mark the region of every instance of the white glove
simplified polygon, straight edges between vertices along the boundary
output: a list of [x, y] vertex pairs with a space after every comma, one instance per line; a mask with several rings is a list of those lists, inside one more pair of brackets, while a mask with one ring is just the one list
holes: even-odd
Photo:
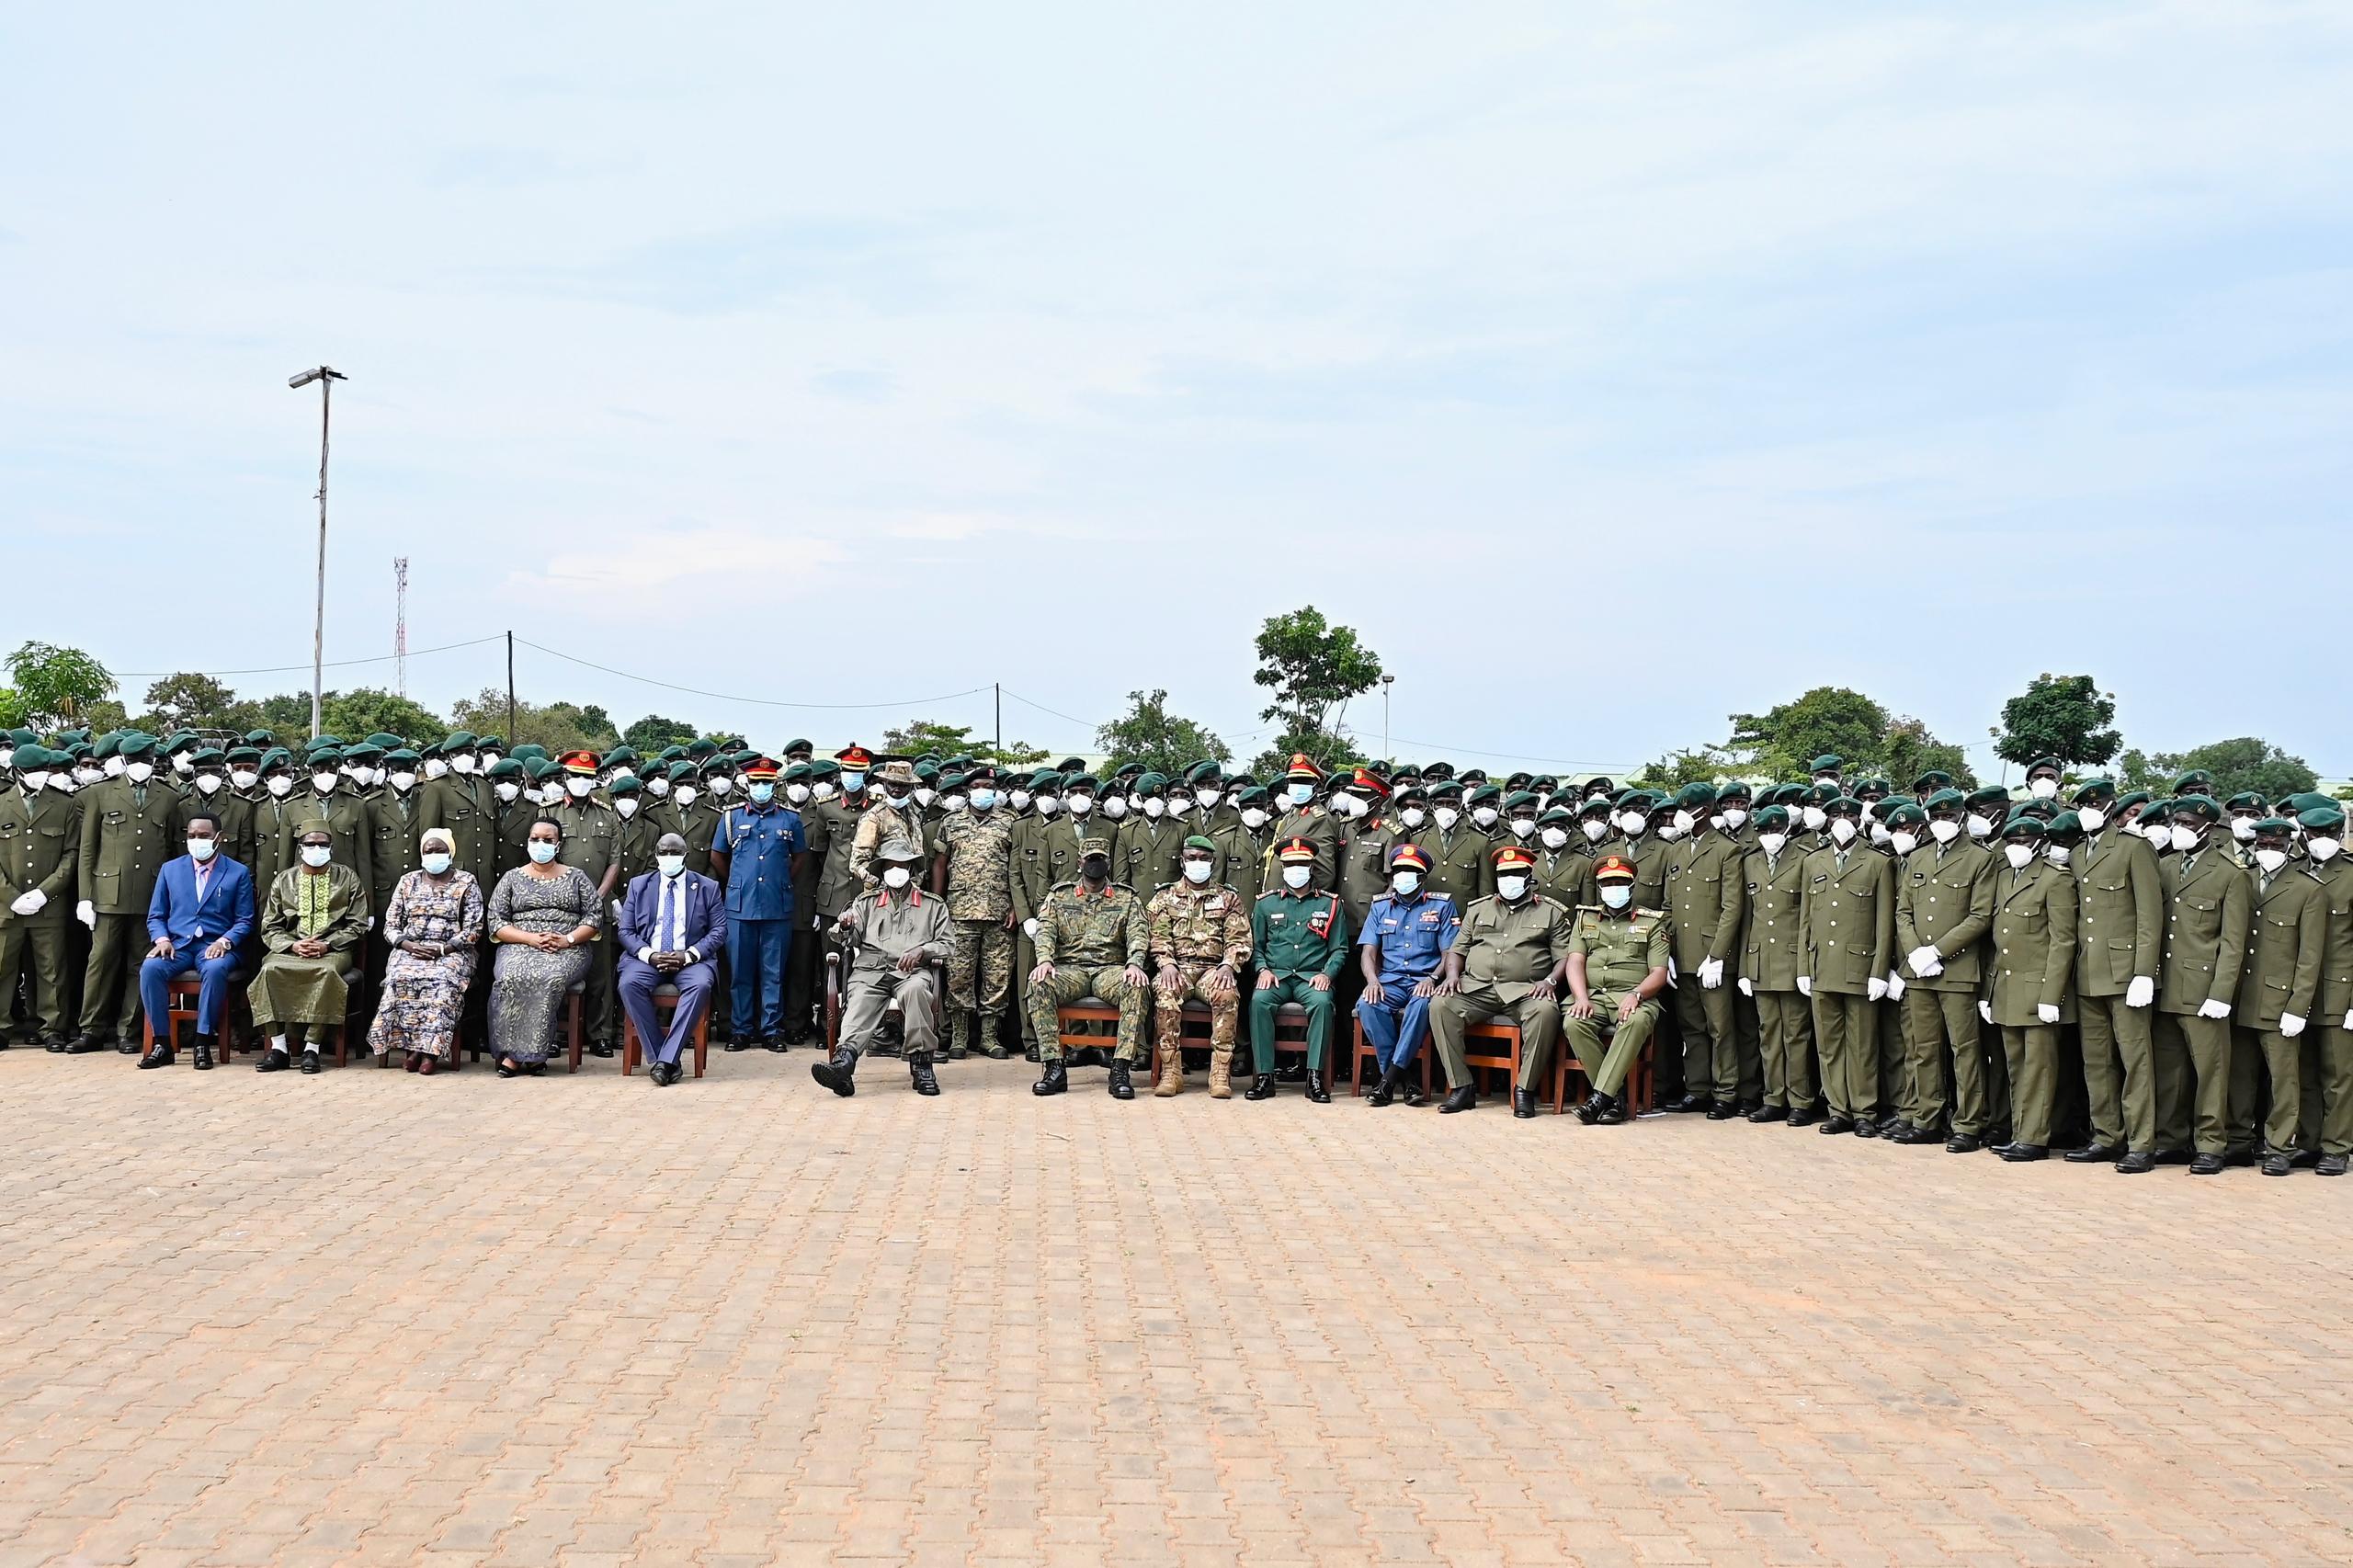
[[1039, 929], [1039, 922], [1034, 916], [1027, 919], [1023, 922], [1023, 932], [1033, 940]]
[[368, 932], [371, 933], [376, 929], [377, 922], [377, 917], [371, 915], [368, 917], [366, 928]]
[[1666, 968], [1668, 983], [1671, 987], [1679, 977], [1679, 968], [1671, 952], [1667, 959]]
[[1870, 1001], [1875, 1002], [1884, 999], [1888, 994], [1888, 982], [1881, 977], [1873, 976], [1867, 980], [1866, 988], [1867, 998]]
[[2341, 1023], [2341, 1027], [2348, 1031], [2353, 1031], [2353, 1009], [2349, 1009]]
[[1754, 988], [1751, 977], [1743, 974], [1736, 982], [1737, 987], [1743, 996], [1749, 997], [1754, 997]]
[[2136, 975], [2130, 981], [2125, 995], [2126, 1006], [2132, 1008], [2143, 1008], [2151, 1005], [2154, 999], [2156, 989], [2154, 980], [2148, 976]]
[[1802, 996], [1810, 997], [1812, 994], [1812, 982], [1809, 976], [1799, 976], [1796, 980], [1796, 986], [1799, 993]]
[[2200, 1004], [2196, 1015], [2202, 1018], [2216, 1020], [2228, 1020], [2232, 1016], [2232, 1008], [2229, 1003], [2210, 999]]
[[11, 907], [14, 913], [19, 915], [28, 916], [39, 914], [45, 906], [48, 901], [46, 893], [37, 888], [23, 894], [13, 902]]
[[2057, 1024], [2061, 1018], [2061, 1008], [2055, 1004], [2037, 1004], [2037, 1017], [2040, 1023], [2047, 1025]]
[[76, 918], [87, 926], [95, 928], [97, 915], [92, 901], [85, 899], [78, 902], [76, 908]]
[[1942, 963], [1934, 947], [1924, 946], [1914, 950], [1909, 956], [1907, 961], [1915, 975], [1922, 979], [1933, 977], [1941, 972]]
[[2306, 1020], [2303, 1017], [2283, 1012], [2279, 1020], [2279, 1032], [2285, 1038], [2293, 1039], [2302, 1034], [2306, 1027]]
[[1699, 971], [1700, 982], [1704, 989], [1716, 989], [1722, 986], [1723, 976], [1723, 963], [1722, 960], [1710, 959], [1703, 960]]
[[1992, 1025], [1994, 1021], [1993, 1011], [1990, 1002], [1982, 1000], [1977, 1003], [1977, 1008], [1984, 1022], [1988, 1025]]
[[1892, 971], [1888, 978], [1888, 997], [1893, 1000], [1901, 1000], [1907, 987], [1899, 971]]

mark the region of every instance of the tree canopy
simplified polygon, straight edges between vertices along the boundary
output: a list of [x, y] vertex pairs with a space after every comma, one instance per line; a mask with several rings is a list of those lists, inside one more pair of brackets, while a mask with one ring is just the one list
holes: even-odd
[[2056, 756], [2067, 772], [2105, 763], [2116, 756], [2121, 744], [2119, 732], [2112, 725], [2116, 705], [2112, 695], [2100, 691], [2090, 675], [2057, 676], [2040, 674], [2020, 695], [2004, 703], [2001, 724], [1992, 730], [1998, 756], [2020, 767], [2044, 756]]
[[1225, 743], [1205, 726], [1167, 710], [1165, 689], [1131, 691], [1129, 710], [1119, 718], [1097, 727], [1097, 745], [1108, 755], [1109, 767], [1137, 762], [1173, 779], [1180, 776], [1184, 769], [1204, 759], [1227, 764], [1233, 756]]
[[1362, 643], [1355, 629], [1332, 623], [1313, 606], [1266, 619], [1254, 643], [1258, 662], [1253, 681], [1275, 694], [1259, 717], [1282, 726], [1275, 743], [1257, 758], [1254, 770], [1266, 773], [1294, 753], [1304, 752], [1327, 770], [1365, 761], [1344, 722], [1347, 702], [1376, 686], [1383, 671], [1378, 654]]

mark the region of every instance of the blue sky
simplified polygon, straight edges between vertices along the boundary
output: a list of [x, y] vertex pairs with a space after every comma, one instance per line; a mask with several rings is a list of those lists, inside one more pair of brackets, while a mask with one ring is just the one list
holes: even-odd
[[[0, 54], [0, 284], [11, 304], [0, 396], [0, 524], [13, 583], [0, 637], [77, 642], [123, 671], [295, 665], [308, 659], [317, 401], [284, 378], [324, 358], [352, 376], [337, 395], [327, 656], [390, 651], [392, 556], [411, 558], [410, 646], [426, 649], [497, 630], [663, 681], [783, 702], [885, 703], [1005, 683], [1007, 733], [1073, 750], [1139, 686], [1255, 751], [1249, 640], [1261, 618], [1308, 602], [1358, 628], [1392, 669], [1398, 752], [1625, 766], [1824, 682], [1852, 685], [1972, 743], [2036, 672], [2090, 670], [2118, 693], [2127, 743], [2161, 750], [2260, 733], [2340, 778], [2353, 770], [2335, 631], [2353, 460], [2353, 10], [2329, 3], [2159, 5], [1002, 7], [257, 7], [20, 13]], [[524, 651], [525, 692], [825, 741], [874, 737], [901, 710], [801, 711], [680, 696]], [[411, 693], [435, 706], [504, 677], [487, 647], [412, 659]], [[985, 697], [920, 710], [987, 727]], [[247, 693], [305, 685], [291, 674], [233, 678]]]

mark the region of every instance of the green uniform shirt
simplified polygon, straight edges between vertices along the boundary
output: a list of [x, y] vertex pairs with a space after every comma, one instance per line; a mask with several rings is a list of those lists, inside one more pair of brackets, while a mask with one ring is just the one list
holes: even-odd
[[1801, 915], [1807, 953], [1807, 972], [1816, 994], [1866, 995], [1870, 979], [1885, 979], [1894, 964], [1895, 893], [1893, 864], [1887, 857], [1859, 844], [1852, 844], [1841, 867], [1836, 848], [1819, 848], [1807, 857]]
[[2084, 996], [2103, 997], [2124, 994], [2133, 977], [2156, 978], [2162, 958], [2165, 901], [2157, 857], [2146, 840], [2112, 827], [2087, 837], [2075, 851], [2073, 868], [2077, 893], [2078, 928], [2076, 989]]
[[1740, 974], [1748, 978], [1754, 990], [1793, 994], [1797, 978], [1809, 973], [1802, 920], [1802, 893], [1806, 884], [1805, 856], [1787, 844], [1779, 857], [1768, 857], [1761, 848], [1750, 847], [1740, 861], [1745, 895]]
[[[1981, 946], [1994, 921], [1995, 858], [1982, 846], [1963, 838], [1940, 846], [1929, 841], [1892, 863], [1896, 883], [1896, 960], [1907, 985], [1932, 991], [1978, 992], [1982, 980]], [[1934, 947], [1942, 964], [1938, 974], [1924, 978], [1910, 971], [1909, 955], [1921, 947]]]
[[1467, 908], [1449, 950], [1462, 955], [1462, 977], [1466, 983], [1524, 985], [1541, 981], [1566, 955], [1574, 918], [1566, 907], [1531, 892], [1517, 904], [1506, 904], [1498, 895], [1477, 898]]
[[[1671, 943], [1677, 966], [1686, 973], [1696, 973], [1701, 962], [1711, 960], [1728, 962], [1738, 953], [1746, 889], [1740, 872], [1740, 846], [1713, 830], [1680, 839], [1669, 846], [1665, 860]], [[1633, 906], [1642, 907], [1639, 893]]]
[[[69, 797], [45, 787], [37, 797], [28, 797], [20, 788], [11, 787], [0, 792], [0, 926], [60, 926], [72, 915], [82, 826], [82, 818]], [[45, 894], [49, 902], [34, 915], [18, 915], [10, 908], [18, 898], [36, 890]]]
[[1602, 906], [1585, 906], [1574, 911], [1567, 949], [1570, 956], [1583, 956], [1588, 994], [1616, 1000], [1633, 994], [1653, 972], [1666, 966], [1671, 946], [1669, 917], [1661, 912], [1630, 905], [1624, 915], [1614, 915]]
[[1261, 895], [1252, 907], [1250, 921], [1252, 957], [1261, 975], [1270, 974], [1279, 980], [1313, 976], [1337, 977], [1349, 951], [1347, 917], [1336, 893], [1313, 887], [1302, 891], [1282, 887]]
[[2063, 1021], [2072, 1011], [2072, 981], [2077, 945], [2077, 898], [2072, 874], [2039, 858], [2022, 872], [2003, 862], [1992, 875], [1996, 907], [1991, 924], [1991, 954], [1981, 989], [1998, 1027], [2023, 1028], [2040, 1024], [2039, 1006], [2046, 1005], [2061, 1007]]
[[2234, 1006], [2240, 972], [2245, 963], [2251, 920], [2252, 883], [2229, 852], [2221, 846], [2211, 842], [2193, 855], [2176, 855], [2160, 862], [2166, 907], [2166, 932], [2157, 1006], [2168, 1014], [2193, 1014], [2209, 999]]
[[2312, 1018], [2326, 943], [2327, 896], [2323, 883], [2292, 861], [2265, 881], [2259, 869], [2246, 875], [2254, 892], [2245, 961], [2238, 984], [2234, 1021], [2245, 1028], [2277, 1031], [2282, 1013]]
[[127, 778], [115, 778], [83, 790], [78, 797], [82, 826], [77, 862], [77, 898], [91, 902], [97, 914], [146, 915], [157, 875], [164, 861], [184, 853], [181, 800], [177, 793], [160, 780], [134, 787]]
[[2328, 1027], [2341, 1027], [2347, 1011], [2353, 1010], [2353, 868], [2341, 854], [2325, 862], [2304, 861], [2319, 888], [2327, 911], [2314, 1023]]

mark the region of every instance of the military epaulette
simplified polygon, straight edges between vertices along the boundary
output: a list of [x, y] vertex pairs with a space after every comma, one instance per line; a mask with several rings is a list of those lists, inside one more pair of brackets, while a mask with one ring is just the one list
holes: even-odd
[[1636, 915], [1649, 915], [1663, 919], [1669, 918], [1666, 911], [1641, 906], [1636, 906], [1633, 912]]
[[1605, 913], [1604, 907], [1597, 904], [1577, 904], [1574, 911], [1580, 915], [1591, 914], [1598, 915]]

